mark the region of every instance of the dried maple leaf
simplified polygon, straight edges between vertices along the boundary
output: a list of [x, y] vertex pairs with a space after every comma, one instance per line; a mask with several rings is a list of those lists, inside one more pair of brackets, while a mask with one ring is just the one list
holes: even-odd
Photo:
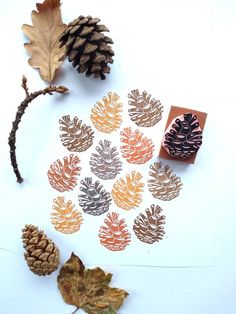
[[31, 15], [32, 21], [33, 26], [25, 24], [22, 27], [24, 34], [29, 38], [31, 42], [25, 44], [25, 47], [31, 56], [29, 60], [29, 64], [33, 67], [39, 69], [40, 75], [43, 79], [51, 84], [54, 78], [56, 70], [58, 69], [62, 62], [62, 59], [65, 53], [65, 49], [59, 47], [59, 38], [62, 33], [66, 28], [66, 24], [62, 23], [60, 7], [60, 0], [46, 0], [42, 3], [37, 3], [36, 7], [38, 11], [33, 10]]
[[112, 277], [112, 273], [106, 273], [99, 267], [92, 269], [86, 269], [79, 257], [72, 253], [70, 259], [61, 267], [60, 272], [57, 278], [59, 289], [65, 302], [69, 304], [74, 305], [79, 309], [83, 309], [86, 313], [93, 314], [115, 314], [122, 304], [124, 300], [128, 295], [126, 291], [121, 289], [108, 287]]

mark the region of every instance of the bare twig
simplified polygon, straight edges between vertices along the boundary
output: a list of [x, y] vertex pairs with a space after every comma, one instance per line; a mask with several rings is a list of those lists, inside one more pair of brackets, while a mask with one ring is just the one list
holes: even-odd
[[15, 119], [12, 124], [12, 128], [10, 134], [9, 133], [8, 143], [10, 147], [10, 157], [12, 166], [16, 176], [17, 180], [18, 183], [22, 183], [23, 179], [19, 171], [16, 156], [16, 145], [15, 147], [16, 139], [16, 132], [19, 126], [19, 124], [24, 113], [30, 102], [39, 96], [48, 94], [51, 95], [54, 93], [58, 93], [63, 94], [69, 91], [68, 90], [67, 88], [63, 86], [51, 86], [44, 88], [46, 89], [41, 90], [31, 93], [29, 93], [27, 85], [27, 80], [25, 76], [23, 76], [22, 81], [22, 87], [24, 88], [26, 95], [26, 97], [21, 103], [18, 107], [17, 113], [16, 114]]

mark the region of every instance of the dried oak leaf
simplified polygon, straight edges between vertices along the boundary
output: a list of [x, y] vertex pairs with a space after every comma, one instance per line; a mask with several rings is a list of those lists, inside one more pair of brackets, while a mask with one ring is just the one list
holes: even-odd
[[28, 62], [33, 67], [39, 69], [40, 75], [42, 79], [49, 83], [53, 81], [56, 71], [60, 66], [62, 62], [63, 57], [65, 54], [65, 48], [60, 48], [59, 43], [59, 38], [62, 33], [66, 28], [66, 24], [63, 24], [61, 17], [60, 0], [46, 0], [42, 3], [37, 3], [36, 7], [38, 11], [33, 10], [31, 15], [32, 21], [33, 26], [25, 24], [22, 27], [24, 34], [29, 38], [30, 42], [25, 44], [25, 47], [31, 56]]
[[115, 314], [122, 304], [124, 300], [128, 295], [126, 291], [121, 289], [108, 287], [112, 277], [112, 273], [105, 273], [101, 268], [97, 267], [93, 269], [86, 269], [79, 257], [72, 253], [70, 258], [61, 268], [57, 280], [59, 289], [65, 302], [69, 304], [74, 305], [79, 309], [83, 309], [86, 313], [93, 314]]

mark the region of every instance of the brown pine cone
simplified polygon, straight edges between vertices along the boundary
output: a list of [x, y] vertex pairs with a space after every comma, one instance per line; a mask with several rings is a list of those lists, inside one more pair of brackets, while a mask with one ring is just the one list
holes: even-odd
[[106, 79], [104, 74], [110, 73], [110, 68], [107, 63], [113, 63], [113, 59], [114, 53], [109, 44], [113, 44], [112, 39], [104, 35], [103, 32], [107, 32], [109, 31], [105, 25], [98, 24], [100, 21], [100, 19], [89, 16], [85, 17], [81, 15], [76, 19], [73, 22], [69, 23], [67, 28], [64, 32], [60, 37], [61, 47], [65, 45], [66, 47], [66, 52], [69, 60], [76, 69], [77, 66], [77, 71], [80, 73], [86, 72], [86, 76], [90, 76], [93, 74], [95, 78], [99, 78], [99, 76], [102, 80]]
[[36, 274], [41, 276], [41, 275], [45, 276], [50, 274], [58, 268], [60, 260], [59, 250], [51, 239], [49, 239], [45, 233], [37, 227], [33, 225], [26, 225], [22, 231], [22, 238], [23, 246], [26, 251], [24, 255], [26, 261], [31, 271]]

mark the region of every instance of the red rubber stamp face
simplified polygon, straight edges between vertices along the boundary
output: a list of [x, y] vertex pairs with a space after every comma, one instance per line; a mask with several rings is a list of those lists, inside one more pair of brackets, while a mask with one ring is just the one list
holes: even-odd
[[196, 115], [194, 115], [191, 113], [187, 113], [173, 119], [170, 124], [165, 133], [162, 144], [163, 148], [167, 151], [170, 156], [172, 156], [185, 159], [197, 152], [200, 147], [202, 143], [202, 131], [199, 125], [199, 122]]

